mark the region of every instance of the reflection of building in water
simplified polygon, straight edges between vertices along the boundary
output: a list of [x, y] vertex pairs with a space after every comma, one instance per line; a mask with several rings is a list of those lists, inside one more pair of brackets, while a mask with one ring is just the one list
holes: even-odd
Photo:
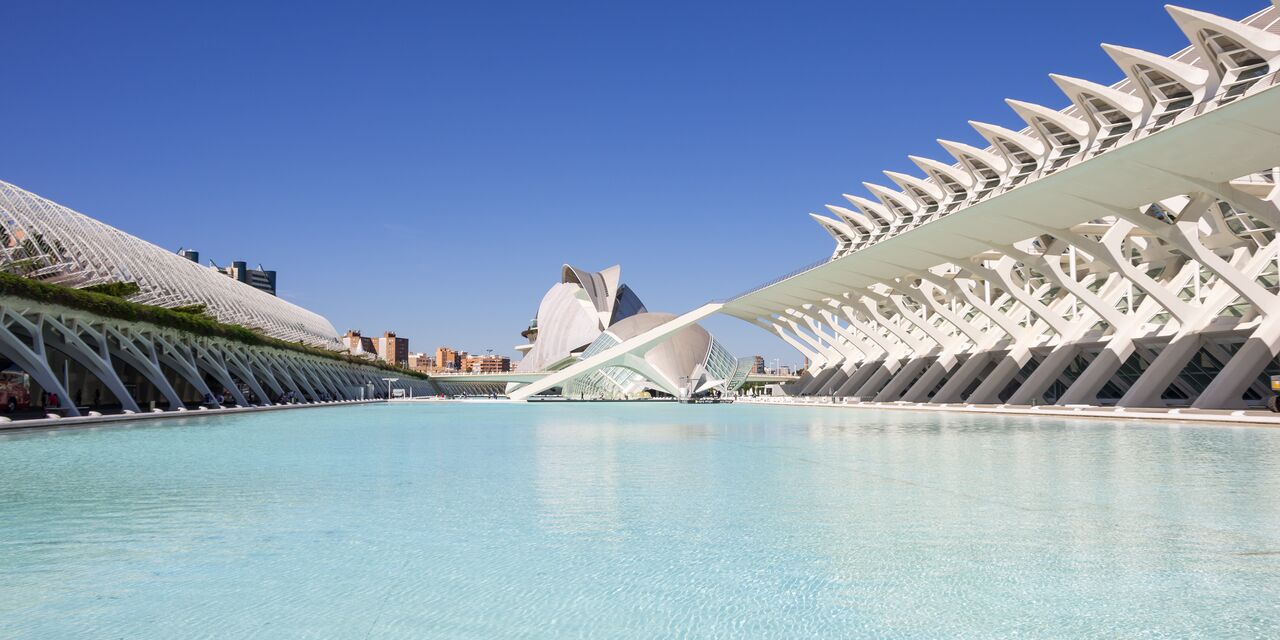
[[542, 526], [563, 533], [616, 531], [621, 526], [618, 501], [619, 472], [617, 454], [617, 430], [609, 425], [581, 423], [576, 424], [540, 425], [536, 430], [535, 462], [536, 474], [534, 481], [539, 503], [539, 521]]

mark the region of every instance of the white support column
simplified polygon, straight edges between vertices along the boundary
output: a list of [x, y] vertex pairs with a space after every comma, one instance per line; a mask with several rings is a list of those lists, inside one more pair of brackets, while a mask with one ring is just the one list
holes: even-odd
[[190, 346], [194, 356], [194, 362], [198, 368], [205, 371], [214, 377], [232, 396], [237, 405], [246, 407], [250, 404], [240, 391], [231, 376], [229, 368], [219, 355], [211, 352], [201, 339], [193, 340]]
[[292, 373], [293, 377], [300, 385], [305, 393], [304, 400], [311, 402], [320, 402], [321, 395], [308, 372], [300, 366], [296, 358], [291, 355], [280, 355], [276, 357], [282, 365], [284, 367]]
[[[855, 388], [847, 383], [839, 390], [841, 394], [865, 398], [872, 397], [879, 392], [902, 367], [910, 353], [910, 346], [905, 343], [892, 341], [890, 337], [894, 335], [878, 321], [873, 318], [869, 321], [864, 319], [857, 309], [841, 303], [839, 308], [852, 327], [859, 331], [878, 346], [886, 355], [880, 366], [871, 369], [866, 377], [858, 376], [862, 383]], [[886, 332], [882, 334], [877, 328], [885, 328]]]
[[[55, 393], [64, 402], [67, 415], [80, 416], [79, 410], [68, 399], [66, 390], [48, 364], [42, 332], [34, 324], [22, 317], [19, 312], [0, 305], [0, 353], [15, 363], [27, 373], [47, 392]], [[17, 323], [27, 330], [33, 341], [33, 346], [29, 347], [9, 328]]]
[[126, 327], [115, 327], [109, 324], [104, 326], [106, 338], [114, 340], [117, 346], [111, 350], [112, 355], [135, 369], [165, 398], [172, 411], [183, 406], [182, 400], [161, 368], [157, 350], [150, 336], [142, 335]]
[[[1142, 335], [1142, 328], [1163, 309], [1154, 297], [1149, 296], [1128, 316], [1116, 320], [1108, 319], [1114, 330], [1103, 349], [1059, 399], [1058, 404], [1093, 404], [1099, 392], [1136, 350], [1136, 340]], [[1173, 277], [1170, 283], [1180, 288], [1196, 275], [1198, 268], [1194, 263], [1187, 262]]]
[[293, 369], [285, 359], [276, 353], [265, 352], [259, 355], [262, 360], [269, 363], [288, 387], [288, 391], [296, 396], [298, 401], [307, 402], [313, 391], [305, 379]]
[[331, 370], [324, 364], [314, 359], [308, 358], [308, 361], [322, 383], [328, 390], [328, 394], [331, 400], [337, 400], [343, 397], [339, 383]]
[[[899, 284], [896, 288], [904, 295], [927, 307], [956, 329], [957, 333], [952, 336], [947, 336], [936, 330], [937, 338], [943, 349], [938, 358], [921, 376], [919, 380], [904, 392], [902, 400], [912, 402], [921, 402], [929, 399], [929, 393], [934, 390], [945, 377], [963, 366], [960, 362], [960, 356], [965, 353], [976, 354], [994, 345], [1001, 335], [997, 332], [989, 339], [984, 331], [969, 323], [935, 298], [935, 292], [951, 297], [947, 288], [936, 283], [933, 279], [922, 278], [919, 290]], [[982, 363], [986, 359], [979, 356], [978, 361]], [[927, 325], [927, 320], [920, 318], [921, 322]]]
[[[1242, 247], [1234, 251], [1230, 263], [1205, 247], [1199, 238], [1199, 227], [1203, 218], [1215, 201], [1212, 196], [1197, 194], [1184, 205], [1173, 227], [1147, 219], [1140, 213], [1116, 209], [1117, 214], [1165, 240], [1214, 274], [1218, 278], [1202, 302], [1156, 359], [1120, 400], [1120, 406], [1160, 406], [1162, 393], [1178, 375], [1203, 344], [1202, 331], [1238, 296], [1242, 296], [1263, 314], [1263, 325], [1280, 310], [1277, 297], [1256, 283], [1256, 279], [1275, 257], [1276, 241], [1250, 255]], [[1207, 397], [1202, 392], [1193, 405], [1199, 407], [1240, 406], [1242, 401], [1233, 394], [1244, 390], [1262, 368], [1256, 366], [1259, 349], [1273, 350], [1268, 330], [1259, 325], [1263, 331], [1247, 352], [1238, 353], [1232, 362], [1244, 355], [1234, 367], [1229, 361], [1211, 387], [1214, 392]]]
[[216, 347], [220, 353], [221, 358], [234, 373], [247, 385], [263, 406], [272, 406], [271, 398], [260, 384], [252, 370], [230, 346], [224, 344]]
[[[107, 390], [119, 400], [123, 409], [135, 412], [140, 411], [137, 403], [130, 395], [112, 366], [105, 337], [95, 330], [78, 324], [75, 320], [70, 320], [70, 327], [57, 318], [45, 315], [41, 317], [37, 326], [47, 327], [52, 332], [49, 336], [66, 356], [74, 360], [100, 381]], [[88, 333], [98, 346], [92, 348], [80, 337], [79, 332]], [[67, 403], [72, 405], [72, 399], [67, 397]]]
[[[271, 366], [255, 356], [246, 348], [236, 353], [237, 357], [243, 362], [253, 376], [262, 381], [275, 393], [275, 398], [284, 397], [284, 387], [276, 377], [275, 372], [271, 370]], [[274, 404], [274, 399], [267, 396], [261, 396], [267, 404]]]
[[152, 338], [158, 347], [157, 354], [159, 360], [168, 366], [191, 385], [205, 398], [212, 399], [209, 403], [216, 408], [220, 408], [221, 404], [201, 376], [196, 363], [196, 359], [188, 346], [182, 345], [169, 337], [157, 334]]
[[[970, 292], [962, 284], [957, 287], [970, 303], [1007, 332], [1011, 336], [1016, 336], [1007, 353], [964, 400], [968, 402], [988, 404], [997, 402], [999, 392], [1003, 390], [1032, 356], [1031, 351], [1043, 334], [1045, 316], [1034, 314], [1028, 320], [1028, 327], [1022, 327], [1008, 314], [999, 310]], [[1006, 293], [1019, 303], [1031, 297], [1019, 287], [1006, 284]], [[966, 264], [965, 269], [979, 275], [983, 273], [971, 270]], [[975, 371], [975, 375], [982, 373]]]
[[[967, 306], [986, 318], [990, 325], [988, 329], [981, 329], [965, 320], [952, 310], [934, 301], [930, 295], [926, 295], [926, 301], [970, 338], [974, 345], [970, 350], [968, 359], [951, 374], [930, 400], [934, 403], [951, 403], [961, 401], [963, 393], [983, 371], [990, 361], [997, 345], [1004, 340], [1016, 341], [1018, 336], [1025, 330], [1018, 326], [1007, 327], [1001, 322], [986, 314], [995, 310], [973, 294], [961, 283], [926, 273], [921, 275], [923, 281], [946, 293], [953, 302], [958, 302], [957, 297], [964, 298]], [[1018, 333], [1009, 333], [1015, 329]]]
[[878, 301], [888, 302], [895, 305], [899, 316], [913, 326], [925, 324], [912, 321], [912, 315], [901, 302], [900, 297], [894, 298], [867, 292], [860, 301], [869, 316], [900, 340], [908, 349], [906, 355], [908, 359], [887, 383], [873, 397], [874, 401], [885, 402], [899, 399], [908, 386], [923, 374], [923, 370], [935, 362], [941, 349], [941, 342], [931, 326], [920, 332], [934, 344], [929, 344], [908, 332], [906, 328], [896, 324], [880, 311]]
[[[838, 374], [834, 375], [823, 388], [817, 392], [821, 395], [828, 395], [837, 396], [841, 395], [855, 373], [886, 355], [884, 351], [858, 334], [842, 325], [838, 317], [829, 309], [823, 309], [818, 312], [823, 318], [826, 324], [843, 337], [851, 347], [859, 352], [857, 356], [848, 358], [841, 366]], [[839, 304], [834, 301], [828, 300], [828, 304]]]
[[814, 362], [805, 370], [810, 379], [803, 385], [803, 389], [797, 389], [796, 393], [802, 395], [815, 395], [828, 380], [837, 372], [849, 356], [847, 353], [857, 353], [843, 344], [839, 334], [833, 337], [822, 329], [822, 324], [808, 313], [794, 309], [787, 312], [803, 321], [809, 330], [809, 335], [803, 332], [793, 322], [791, 325], [795, 334], [802, 337], [807, 337], [807, 343], [818, 346], [826, 361], [822, 363]]

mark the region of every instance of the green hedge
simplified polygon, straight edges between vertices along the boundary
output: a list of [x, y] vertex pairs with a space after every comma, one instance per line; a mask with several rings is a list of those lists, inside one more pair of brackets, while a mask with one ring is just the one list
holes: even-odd
[[134, 303], [109, 294], [51, 284], [0, 271], [0, 295], [22, 298], [38, 302], [55, 304], [111, 318], [134, 322], [143, 322], [204, 336], [223, 338], [254, 346], [268, 346], [350, 363], [374, 367], [405, 376], [423, 379], [428, 377], [422, 373], [391, 365], [382, 361], [369, 361], [343, 353], [273, 338], [242, 326], [222, 323], [204, 314]]
[[134, 282], [110, 282], [84, 287], [82, 290], [120, 298], [126, 298], [139, 292], [141, 288]]

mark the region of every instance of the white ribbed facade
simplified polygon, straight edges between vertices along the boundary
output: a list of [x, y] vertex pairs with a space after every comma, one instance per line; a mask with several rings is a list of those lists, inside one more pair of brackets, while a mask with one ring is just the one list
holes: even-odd
[[[76, 416], [93, 407], [130, 412], [153, 410], [181, 411], [196, 407], [268, 405], [280, 402], [325, 402], [386, 396], [387, 377], [400, 378], [393, 384], [409, 394], [432, 395], [441, 391], [427, 380], [314, 353], [198, 335], [145, 323], [103, 317], [87, 310], [66, 308], [50, 301], [0, 295], [0, 363], [29, 377], [33, 399], [44, 393], [61, 399], [53, 405], [61, 415]], [[325, 318], [12, 185], [0, 181], [0, 269], [29, 278], [79, 288], [103, 283], [132, 282], [140, 288], [130, 301], [165, 307], [203, 304], [207, 313], [222, 322], [244, 326], [281, 340], [337, 350], [340, 345], [336, 332]]]
[[810, 360], [809, 371], [789, 392], [883, 401], [994, 404], [1115, 404], [1121, 406], [1223, 408], [1262, 404], [1269, 397], [1266, 376], [1280, 371], [1280, 288], [1277, 283], [1280, 219], [1280, 74], [1280, 8], [1272, 6], [1240, 22], [1171, 6], [1169, 12], [1192, 45], [1170, 57], [1104, 44], [1125, 79], [1109, 86], [1069, 77], [1051, 76], [1070, 104], [1061, 110], [1013, 100], [1006, 101], [1026, 126], [1018, 130], [972, 122], [985, 146], [939, 140], [950, 160], [911, 157], [923, 175], [884, 172], [895, 188], [865, 182], [867, 196], [845, 195], [846, 205], [828, 207], [831, 216], [812, 216], [837, 242], [832, 257], [724, 303], [723, 311], [773, 332]]
[[341, 347], [335, 328], [320, 315], [263, 292], [115, 228], [5, 182], [0, 182], [0, 263], [0, 269], [32, 278], [76, 288], [111, 282], [134, 282], [141, 288], [129, 301], [169, 308], [203, 303], [209, 315], [220, 321], [257, 330], [271, 337], [340, 351]]

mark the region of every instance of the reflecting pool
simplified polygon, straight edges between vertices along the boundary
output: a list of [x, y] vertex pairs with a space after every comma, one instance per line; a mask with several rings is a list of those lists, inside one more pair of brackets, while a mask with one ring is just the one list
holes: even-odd
[[438, 404], [337, 407], [188, 419], [160, 424], [0, 435], [0, 638], [178, 638], [811, 637], [942, 638], [1041, 637], [1280, 637], [1280, 430], [817, 408], [648, 404]]

